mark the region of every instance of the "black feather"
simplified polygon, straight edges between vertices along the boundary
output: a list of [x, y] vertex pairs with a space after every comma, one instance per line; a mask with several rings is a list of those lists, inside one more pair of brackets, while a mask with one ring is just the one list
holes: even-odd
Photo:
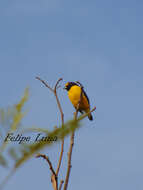
[[82, 87], [82, 91], [85, 96], [87, 99], [89, 106], [90, 104], [90, 102], [88, 97], [86, 93]]

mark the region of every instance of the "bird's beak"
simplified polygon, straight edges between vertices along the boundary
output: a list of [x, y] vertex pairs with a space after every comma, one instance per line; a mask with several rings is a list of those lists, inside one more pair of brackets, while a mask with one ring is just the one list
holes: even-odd
[[66, 90], [66, 87], [65, 87], [62, 89]]

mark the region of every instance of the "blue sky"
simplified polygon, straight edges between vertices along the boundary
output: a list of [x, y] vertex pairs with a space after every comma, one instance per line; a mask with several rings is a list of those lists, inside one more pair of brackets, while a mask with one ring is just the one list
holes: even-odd
[[[119, 0], [103, 0], [87, 1], [75, 0], [71, 1], [57, 0], [12, 0], [0, 1], [0, 75], [1, 97], [0, 107], [6, 107], [16, 103], [24, 92], [25, 87], [30, 86], [30, 99], [26, 106], [29, 112], [23, 121], [23, 125], [27, 127], [35, 124], [41, 127], [48, 126], [51, 130], [54, 125], [59, 124], [59, 117], [55, 100], [53, 96], [39, 81], [35, 80], [35, 76], [39, 76], [47, 81], [50, 85], [54, 85], [57, 79], [61, 76], [64, 80], [62, 85], [68, 81], [79, 81], [83, 84], [91, 102], [91, 107], [97, 105], [97, 111], [93, 115], [95, 120], [91, 122], [85, 119], [83, 128], [77, 132], [75, 139], [75, 144], [72, 161], [73, 166], [70, 179], [69, 190], [76, 189], [96, 189], [100, 190], [109, 189], [124, 190], [128, 189], [133, 190], [135, 189], [142, 190], [143, 186], [142, 178], [143, 174], [143, 167], [142, 163], [143, 157], [142, 149], [143, 143], [142, 135], [143, 131], [143, 117], [142, 119], [143, 95], [143, 37], [142, 39], [143, 29], [142, 18], [143, 2], [140, 0]], [[24, 190], [30, 188], [34, 189], [45, 188], [51, 189], [49, 169], [44, 161], [33, 158], [20, 168], [4, 189], [9, 190], [12, 188]], [[59, 95], [65, 114], [65, 120], [71, 119], [74, 110], [68, 99], [65, 91], [59, 88]], [[52, 148], [44, 150], [56, 162], [57, 150], [59, 145], [56, 145]], [[65, 157], [66, 157], [69, 140], [66, 140]], [[62, 176], [64, 176], [66, 168], [64, 162]]]

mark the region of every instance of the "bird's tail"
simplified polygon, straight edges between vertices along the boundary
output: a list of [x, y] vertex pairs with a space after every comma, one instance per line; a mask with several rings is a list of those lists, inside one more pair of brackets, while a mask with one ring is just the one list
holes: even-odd
[[93, 117], [91, 113], [88, 115], [88, 119], [92, 121], [93, 119]]

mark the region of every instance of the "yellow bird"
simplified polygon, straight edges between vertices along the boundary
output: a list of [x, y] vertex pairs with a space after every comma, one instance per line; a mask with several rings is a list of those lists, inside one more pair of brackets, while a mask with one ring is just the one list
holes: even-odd
[[[79, 108], [77, 109], [81, 112], [80, 113], [86, 112], [84, 113], [88, 113], [90, 110], [90, 104], [89, 99], [85, 92], [81, 86], [82, 85], [78, 85], [81, 83], [73, 82], [68, 82], [67, 84], [66, 82], [64, 89], [66, 89], [68, 92], [68, 96], [71, 102], [75, 108], [75, 109]], [[93, 118], [90, 112], [88, 116], [89, 120], [93, 120]], [[82, 91], [82, 95], [81, 93]]]

